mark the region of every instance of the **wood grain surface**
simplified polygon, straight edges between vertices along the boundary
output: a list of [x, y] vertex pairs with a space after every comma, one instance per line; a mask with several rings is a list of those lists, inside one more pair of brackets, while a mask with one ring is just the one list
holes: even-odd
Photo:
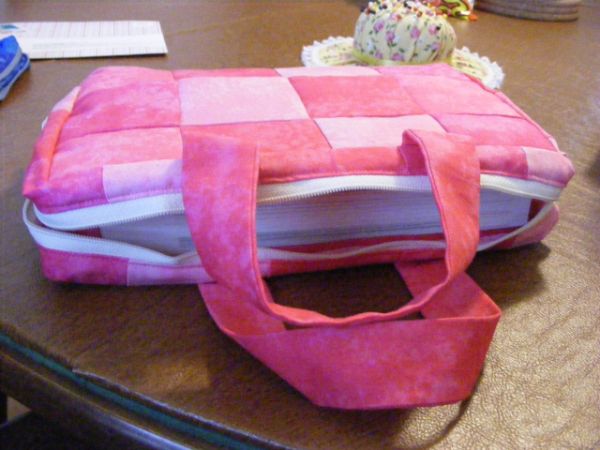
[[[218, 331], [208, 315], [195, 286], [128, 288], [52, 284], [41, 275], [37, 251], [20, 218], [22, 179], [42, 120], [53, 105], [93, 69], [108, 64], [141, 65], [160, 69], [297, 66], [302, 46], [330, 36], [351, 35], [361, 2], [337, 1], [76, 2], [0, 2], [0, 21], [160, 19], [169, 49], [168, 57], [36, 61], [0, 105], [1, 211], [0, 331], [27, 348], [38, 351], [95, 384], [188, 423], [224, 430], [261, 446], [316, 448], [591, 448], [600, 446], [600, 57], [600, 3], [583, 3], [578, 22], [566, 23], [525, 21], [479, 12], [477, 22], [452, 21], [460, 43], [499, 62], [507, 73], [503, 91], [558, 140], [559, 146], [573, 160], [577, 173], [561, 199], [561, 222], [542, 244], [508, 251], [479, 254], [468, 272], [504, 311], [475, 394], [468, 401], [452, 406], [371, 412], [344, 412], [317, 408]], [[328, 313], [349, 312], [376, 306], [386, 308], [407, 295], [403, 284], [387, 265], [343, 271], [276, 278], [269, 281], [276, 297], [289, 304], [308, 306], [323, 305]], [[186, 438], [188, 445], [203, 444]], [[7, 369], [0, 378], [12, 376]]]

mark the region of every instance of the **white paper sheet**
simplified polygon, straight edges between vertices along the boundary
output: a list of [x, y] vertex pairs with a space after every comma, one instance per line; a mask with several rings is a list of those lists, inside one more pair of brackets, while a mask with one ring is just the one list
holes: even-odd
[[159, 21], [92, 21], [88, 22], [24, 22], [4, 23], [0, 24], [0, 38], [13, 34], [17, 39], [23, 51], [32, 59], [78, 58], [154, 54], [165, 54], [168, 52]]

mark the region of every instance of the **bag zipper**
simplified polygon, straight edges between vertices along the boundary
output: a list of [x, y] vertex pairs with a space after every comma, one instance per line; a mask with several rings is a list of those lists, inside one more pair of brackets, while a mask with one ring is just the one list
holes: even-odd
[[[184, 206], [181, 193], [171, 193], [89, 207], [51, 214], [41, 212], [34, 206], [35, 215], [45, 226], [58, 230], [79, 230], [120, 224], [173, 214], [184, 214]], [[403, 192], [431, 192], [431, 187], [428, 177], [422, 176], [355, 175], [338, 177], [320, 178], [284, 183], [262, 185], [258, 187], [257, 204], [276, 204], [349, 191], [366, 190], [379, 190]], [[496, 190], [513, 195], [550, 202], [557, 200], [561, 192], [560, 188], [535, 181], [512, 178], [494, 175], [481, 174], [481, 188]]]
[[[30, 233], [39, 246], [53, 250], [79, 254], [88, 254], [122, 258], [143, 263], [170, 266], [177, 266], [202, 265], [197, 252], [190, 252], [175, 256], [171, 256], [151, 249], [131, 244], [96, 237], [79, 235], [65, 231], [60, 231], [47, 228], [36, 223], [32, 217], [34, 213], [31, 201], [26, 199], [22, 211], [22, 218]], [[316, 253], [308, 253], [272, 248], [258, 248], [258, 256], [260, 260], [301, 261], [330, 260], [345, 258], [382, 251], [445, 249], [445, 244], [444, 240], [436, 241], [414, 239], [416, 240], [395, 241], [360, 247], [353, 247]], [[532, 219], [522, 226], [510, 232], [493, 239], [482, 240], [478, 247], [478, 251], [486, 250], [535, 226], [552, 210], [554, 203], [549, 201]]]

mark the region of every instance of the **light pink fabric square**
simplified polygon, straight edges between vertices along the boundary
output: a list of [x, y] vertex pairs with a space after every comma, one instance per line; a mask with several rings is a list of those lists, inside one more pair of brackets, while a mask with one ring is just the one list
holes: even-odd
[[573, 175], [574, 172], [571, 164], [561, 153], [556, 151], [530, 147], [522, 147], [527, 159], [527, 174], [529, 178], [539, 180], [551, 180], [560, 185], [565, 185]]
[[323, 118], [315, 120], [333, 148], [380, 147], [396, 147], [401, 145], [403, 132], [408, 129], [444, 132], [444, 130], [436, 120], [427, 115], [416, 115], [390, 118], [371, 117], [335, 118]]
[[145, 196], [156, 195], [177, 190], [181, 185], [181, 159], [175, 159], [171, 160], [154, 160], [137, 162], [124, 164], [108, 165], [104, 167], [103, 174], [103, 185], [106, 198], [109, 202], [114, 201], [123, 200], [123, 197], [132, 196], [141, 193]]
[[181, 125], [207, 125], [212, 124], [303, 119], [309, 117], [298, 95], [286, 78], [268, 77], [201, 77], [199, 78], [187, 78], [179, 80], [179, 88], [181, 103]]

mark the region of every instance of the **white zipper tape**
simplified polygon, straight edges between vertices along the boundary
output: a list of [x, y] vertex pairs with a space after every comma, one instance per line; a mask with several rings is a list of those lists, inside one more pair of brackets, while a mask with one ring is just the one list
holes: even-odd
[[126, 243], [99, 238], [79, 235], [63, 231], [53, 230], [37, 224], [30, 218], [32, 211], [30, 200], [26, 200], [23, 207], [22, 214], [23, 220], [31, 235], [38, 245], [48, 249], [81, 254], [89, 254], [124, 258], [154, 264], [174, 266], [193, 263], [199, 259], [196, 253], [192, 252], [176, 256], [170, 256], [151, 249]]
[[[159, 216], [185, 212], [181, 193], [172, 193], [94, 206], [52, 214], [43, 213], [34, 207], [36, 217], [46, 226], [59, 230], [77, 230], [117, 224]], [[289, 201], [343, 191], [358, 190], [385, 190], [409, 192], [431, 192], [430, 180], [424, 176], [356, 175], [312, 179], [293, 182], [264, 185], [258, 186], [258, 203], [265, 204]], [[534, 181], [491, 175], [481, 174], [481, 188], [494, 190], [514, 195], [551, 202], [557, 200], [561, 192], [560, 188]]]
[[[33, 208], [30, 201], [26, 200], [22, 209], [23, 220], [36, 243], [41, 246], [48, 249], [79, 254], [91, 254], [124, 258], [144, 263], [171, 266], [201, 264], [199, 257], [195, 252], [191, 252], [176, 256], [171, 256], [143, 247], [106, 239], [78, 235], [68, 232], [49, 229], [37, 224], [29, 217], [33, 215]], [[408, 241], [396, 241], [362, 247], [356, 247], [316, 253], [307, 253], [267, 248], [258, 248], [258, 258], [264, 260], [301, 261], [334, 260], [366, 254], [385, 251], [425, 249], [445, 249], [445, 242], [441, 241], [412, 240]], [[549, 201], [538, 213], [534, 218], [521, 227], [494, 240], [480, 244], [477, 250], [486, 250], [535, 226], [552, 210], [553, 203]]]

